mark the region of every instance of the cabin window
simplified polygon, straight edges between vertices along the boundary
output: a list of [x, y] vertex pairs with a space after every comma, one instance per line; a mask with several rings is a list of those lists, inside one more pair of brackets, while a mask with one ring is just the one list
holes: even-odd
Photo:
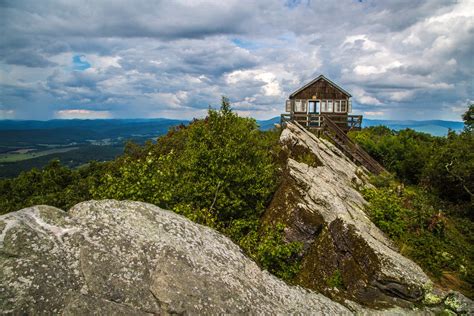
[[346, 112], [347, 110], [346, 106], [346, 102], [345, 100], [341, 100], [341, 112]]
[[314, 104], [315, 108], [314, 106], [314, 113], [318, 113], [318, 111], [321, 111], [320, 102], [321, 101], [315, 101]]
[[304, 100], [295, 100], [295, 112], [305, 112], [306, 110], [306, 108]]
[[323, 100], [322, 102], [321, 100], [321, 112], [327, 112], [327, 101]]
[[350, 99], [348, 102], [348, 113], [351, 113], [352, 111], [352, 102]]
[[328, 100], [327, 112], [333, 112], [333, 102], [332, 100]]
[[292, 112], [292, 106], [291, 108], [292, 100], [286, 100], [286, 112]]
[[338, 100], [333, 102], [335, 103], [334, 104], [335, 112], [341, 112], [340, 101]]
[[302, 108], [301, 100], [295, 100], [295, 112], [301, 112], [301, 106]]

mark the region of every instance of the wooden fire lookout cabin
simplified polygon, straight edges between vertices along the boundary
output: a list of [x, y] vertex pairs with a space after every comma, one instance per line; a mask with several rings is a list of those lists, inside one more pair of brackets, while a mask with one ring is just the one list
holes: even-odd
[[345, 132], [352, 130], [360, 130], [362, 121], [362, 115], [350, 115], [352, 108], [351, 95], [345, 90], [324, 76], [321, 75], [292, 93], [286, 101], [285, 110], [286, 113], [281, 115], [282, 123], [289, 120], [294, 121], [311, 130], [319, 130], [323, 128], [325, 119], [329, 119]]
[[362, 115], [350, 115], [352, 110], [351, 95], [345, 90], [321, 74], [316, 78], [291, 94], [286, 102], [285, 107], [286, 113], [281, 115], [281, 123], [284, 124], [289, 121], [294, 122], [299, 126], [315, 132], [319, 135], [324, 135], [331, 139], [335, 145], [354, 161], [362, 165], [372, 172], [378, 174], [386, 170], [366, 152], [350, 139], [347, 135], [348, 131], [361, 129]]

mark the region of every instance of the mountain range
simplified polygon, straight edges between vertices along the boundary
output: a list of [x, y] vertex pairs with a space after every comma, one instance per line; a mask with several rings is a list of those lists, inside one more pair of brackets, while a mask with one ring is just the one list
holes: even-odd
[[[459, 121], [431, 120], [422, 121], [408, 120], [386, 120], [368, 119], [364, 118], [362, 122], [362, 127], [367, 127], [383, 125], [395, 130], [402, 130], [408, 128], [412, 129], [416, 131], [430, 134], [434, 136], [445, 136], [450, 129], [456, 132], [461, 132], [464, 127], [464, 123]], [[262, 129], [265, 130], [272, 128], [276, 124], [280, 123], [280, 117], [275, 117], [268, 120], [257, 121]]]
[[[139, 119], [67, 120], [30, 121], [0, 120], [0, 177], [12, 177], [32, 168], [41, 168], [53, 159], [58, 159], [64, 164], [72, 168], [82, 166], [92, 160], [102, 161], [111, 160], [122, 153], [126, 142], [130, 140], [141, 145], [148, 140], [152, 140], [166, 133], [173, 126], [184, 124], [189, 124], [190, 120], [181, 120], [161, 118], [155, 119]], [[438, 136], [445, 136], [449, 129], [459, 132], [464, 128], [462, 122], [436, 120], [426, 121], [410, 121], [379, 120], [363, 119], [363, 127], [383, 125], [395, 130], [408, 128]], [[266, 120], [256, 120], [262, 130], [268, 130], [280, 123], [280, 117], [276, 117]]]

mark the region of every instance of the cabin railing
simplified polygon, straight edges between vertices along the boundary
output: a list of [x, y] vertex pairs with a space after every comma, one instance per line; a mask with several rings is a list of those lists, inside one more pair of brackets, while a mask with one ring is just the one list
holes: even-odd
[[348, 155], [365, 167], [370, 171], [376, 174], [380, 174], [386, 170], [364, 150], [357, 144], [352, 141], [342, 129], [328, 116], [323, 113], [323, 133], [335, 142], [338, 147], [347, 155]]
[[324, 117], [330, 118], [338, 127], [344, 131], [355, 130], [360, 130], [362, 121], [362, 115], [344, 115], [338, 114], [338, 115], [310, 113], [287, 113], [281, 115], [281, 123], [288, 121], [294, 121], [305, 127], [309, 129], [321, 129], [324, 121]]
[[[286, 122], [294, 122], [301, 128], [311, 129], [312, 126], [319, 126], [316, 128], [333, 141], [338, 148], [343, 151], [346, 155], [359, 163], [375, 174], [380, 174], [386, 170], [364, 150], [357, 144], [355, 143], [348, 137], [346, 132], [351, 129], [356, 128], [360, 129], [362, 116], [346, 116], [336, 116], [341, 119], [334, 121], [334, 117], [327, 114], [292, 114], [282, 114], [281, 119], [282, 125]], [[348, 119], [343, 124], [347, 129], [345, 130], [340, 127], [342, 122], [342, 118]]]

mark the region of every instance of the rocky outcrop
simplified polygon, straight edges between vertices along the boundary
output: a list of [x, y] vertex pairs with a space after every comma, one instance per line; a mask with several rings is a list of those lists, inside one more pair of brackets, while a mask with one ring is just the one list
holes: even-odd
[[20, 314], [105, 314], [133, 315], [178, 313], [195, 314], [348, 314], [349, 310], [322, 295], [297, 287], [290, 286], [264, 271], [244, 255], [240, 249], [227, 238], [213, 230], [194, 223], [176, 214], [146, 203], [106, 200], [80, 203], [67, 212], [48, 206], [38, 206], [17, 211], [0, 217], [0, 310], [7, 313]]
[[302, 261], [302, 267], [298, 277], [299, 284], [312, 289], [316, 289], [326, 294], [339, 296], [367, 305], [380, 307], [389, 305], [410, 306], [412, 302], [422, 301], [424, 294], [424, 286], [430, 281], [418, 265], [401, 255], [386, 236], [370, 221], [364, 211], [366, 202], [357, 189], [368, 184], [368, 171], [356, 165], [331, 143], [315, 136], [300, 126], [289, 122], [281, 137], [281, 141], [289, 153], [284, 179], [264, 217], [265, 222], [283, 222], [286, 226], [286, 240], [303, 242], [305, 251]]

